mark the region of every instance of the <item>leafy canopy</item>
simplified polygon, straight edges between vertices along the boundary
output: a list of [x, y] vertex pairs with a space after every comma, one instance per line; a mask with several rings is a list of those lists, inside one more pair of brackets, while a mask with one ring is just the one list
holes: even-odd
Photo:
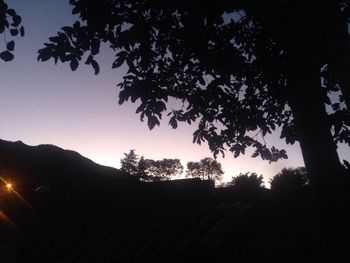
[[140, 177], [141, 180], [146, 181], [160, 181], [169, 180], [177, 176], [181, 175], [183, 171], [183, 167], [179, 159], [164, 159], [160, 160], [144, 159], [142, 156], [138, 165]]
[[9, 8], [5, 1], [0, 0], [0, 34], [4, 36], [5, 44], [5, 50], [2, 52], [0, 47], [0, 59], [6, 62], [13, 60], [14, 56], [12, 52], [14, 51], [15, 47], [15, 41], [10, 39], [18, 36], [23, 37], [25, 32], [24, 33], [24, 28], [21, 24], [22, 20], [21, 16], [18, 15], [14, 9]]
[[132, 150], [130, 150], [129, 153], [124, 153], [124, 158], [123, 158], [120, 160], [121, 164], [121, 171], [131, 175], [137, 175], [138, 171], [138, 163], [139, 158], [134, 149]]
[[[111, 68], [116, 68], [126, 65], [129, 69], [120, 84], [119, 105], [129, 100], [138, 103], [137, 111], [142, 121], [146, 118], [150, 130], [159, 124], [165, 113], [169, 116], [169, 124], [175, 129], [180, 121], [198, 125], [193, 135], [193, 142], [200, 143], [207, 141], [214, 156], [228, 149], [237, 157], [246, 152], [247, 146], [254, 149], [252, 156], [272, 161], [287, 157], [286, 151], [267, 146], [263, 137], [281, 127], [279, 136], [292, 145], [297, 139], [294, 119], [286, 98], [287, 64], [286, 48], [290, 37], [286, 29], [285, 15], [288, 1], [277, 0], [261, 3], [261, 1], [217, 1], [181, 0], [177, 1], [137, 0], [114, 1], [108, 0], [91, 1], [69, 0], [73, 7], [73, 14], [79, 14], [80, 18], [73, 26], [65, 26], [39, 51], [38, 60], [45, 61], [52, 58], [56, 61], [69, 62], [72, 70], [76, 70], [81, 62], [92, 66], [96, 75], [100, 71], [95, 56], [99, 53], [101, 41], [107, 43], [117, 54]], [[349, 119], [344, 107], [344, 101], [340, 96], [335, 103], [331, 102], [327, 93], [339, 91], [326, 58], [322, 63], [322, 86], [325, 103], [332, 105], [334, 112], [330, 119], [334, 129], [335, 141], [350, 142]], [[182, 106], [176, 109], [167, 110], [167, 104], [170, 98], [178, 100]], [[349, 13], [349, 5], [344, 5], [342, 13]]]
[[228, 185], [239, 189], [246, 190], [253, 189], [251, 190], [257, 189], [264, 188], [264, 184], [263, 177], [262, 175], [257, 175], [256, 173], [252, 173], [246, 172], [248, 173], [241, 173], [237, 176], [232, 178], [231, 182], [228, 183]]
[[305, 168], [303, 167], [299, 167], [297, 168], [284, 168], [270, 180], [271, 190], [282, 193], [286, 193], [286, 194], [298, 192], [302, 191], [304, 189], [308, 189], [310, 184], [308, 175]]
[[158, 181], [169, 180], [172, 178], [182, 174], [183, 170], [183, 167], [179, 159], [167, 159], [165, 158], [161, 160], [145, 159], [142, 155], [140, 159], [134, 150], [130, 150], [128, 154], [124, 153], [125, 157], [121, 159], [121, 171], [137, 177], [140, 181]]
[[197, 162], [188, 162], [187, 165], [186, 177], [201, 178], [202, 180], [206, 180], [221, 181], [224, 173], [222, 170], [221, 164], [217, 161], [209, 157], [207, 157]]

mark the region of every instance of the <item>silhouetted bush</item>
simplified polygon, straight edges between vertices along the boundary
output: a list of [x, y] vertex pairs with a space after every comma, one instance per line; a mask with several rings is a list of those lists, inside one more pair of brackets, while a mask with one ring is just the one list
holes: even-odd
[[228, 185], [233, 187], [237, 189], [248, 190], [253, 190], [261, 188], [264, 188], [263, 176], [261, 175], [258, 176], [256, 173], [250, 173], [248, 172], [244, 174], [242, 173], [241, 173], [237, 176], [232, 178], [231, 182], [228, 183]]
[[300, 193], [305, 191], [309, 189], [309, 185], [310, 185], [308, 176], [305, 167], [299, 167], [297, 168], [284, 168], [270, 180], [271, 190], [277, 193], [287, 195]]
[[258, 176], [256, 173], [251, 173], [247, 172], [246, 174], [241, 173], [237, 176], [232, 178], [232, 180], [228, 183], [227, 183], [225, 188], [221, 188], [223, 189], [224, 196], [232, 200], [248, 202], [249, 203], [259, 199], [262, 197], [263, 192], [266, 192], [266, 188], [264, 187], [263, 176], [261, 175]]

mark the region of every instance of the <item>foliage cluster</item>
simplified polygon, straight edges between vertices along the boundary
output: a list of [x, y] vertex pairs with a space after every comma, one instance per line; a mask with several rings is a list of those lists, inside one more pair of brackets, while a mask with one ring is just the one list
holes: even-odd
[[14, 9], [9, 8], [7, 4], [2, 0], [0, 0], [0, 35], [4, 35], [5, 45], [5, 50], [0, 52], [0, 59], [6, 62], [13, 60], [14, 56], [12, 52], [14, 51], [15, 47], [15, 41], [10, 39], [18, 36], [23, 37], [25, 33], [24, 31], [24, 27], [21, 25], [22, 19], [16, 12]]
[[[141, 181], [151, 182], [152, 181], [160, 181], [169, 180], [182, 175], [183, 171], [183, 167], [179, 159], [165, 159], [159, 160], [147, 159], [142, 156], [140, 158], [135, 152], [135, 150], [130, 150], [129, 153], [124, 153], [124, 158], [121, 159], [121, 171], [136, 177]], [[310, 184], [309, 176], [304, 167], [298, 167], [296, 168], [284, 168], [270, 179], [270, 189], [277, 194], [290, 195], [294, 195], [309, 190]], [[185, 176], [192, 178], [199, 178], [203, 180], [211, 180], [217, 183], [222, 181], [224, 173], [219, 162], [207, 156], [198, 162], [188, 162]], [[225, 187], [229, 187], [244, 192], [254, 192], [259, 190], [265, 188], [263, 175], [259, 175], [254, 172], [246, 172], [233, 177], [230, 182], [221, 184]]]
[[207, 157], [197, 162], [188, 162], [187, 165], [186, 177], [201, 178], [202, 180], [206, 180], [221, 181], [224, 173], [222, 170], [221, 164], [217, 161], [212, 158], [208, 157]]
[[231, 182], [228, 183], [228, 186], [231, 186], [235, 188], [238, 188], [246, 190], [253, 189], [253, 190], [261, 188], [265, 187], [264, 186], [263, 176], [261, 175], [257, 175], [256, 173], [252, 173], [246, 172], [248, 173], [241, 173], [237, 176], [232, 178]]
[[[183, 167], [179, 159], [165, 159], [159, 160], [147, 159], [142, 156], [139, 158], [133, 149], [128, 153], [124, 153], [125, 157], [121, 159], [121, 170], [124, 172], [137, 177], [140, 181], [156, 181], [169, 180], [181, 175], [183, 172]], [[224, 173], [222, 170], [221, 164], [217, 161], [209, 157], [208, 157], [196, 162], [188, 162], [187, 164], [186, 177], [199, 178], [206, 180], [221, 181]]]
[[168, 180], [182, 174], [183, 168], [179, 159], [163, 159], [161, 160], [145, 159], [142, 155], [140, 159], [135, 152], [136, 151], [131, 149], [129, 153], [124, 153], [125, 157], [121, 159], [121, 171], [137, 177], [140, 181], [159, 181]]
[[309, 176], [308, 175], [305, 168], [303, 167], [300, 167], [296, 168], [284, 168], [270, 180], [271, 190], [272, 190], [279, 193], [287, 194], [291, 194], [303, 191], [304, 190], [309, 188], [310, 184]]

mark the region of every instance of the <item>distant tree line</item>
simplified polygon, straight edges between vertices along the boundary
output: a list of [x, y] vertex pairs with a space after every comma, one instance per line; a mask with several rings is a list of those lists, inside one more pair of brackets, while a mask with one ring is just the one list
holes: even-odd
[[[129, 153], [124, 153], [124, 158], [121, 159], [121, 171], [136, 177], [141, 181], [145, 182], [162, 181], [170, 180], [180, 176], [184, 173], [184, 168], [179, 159], [168, 159], [156, 160], [150, 159], [137, 155], [134, 150], [130, 150]], [[230, 181], [226, 183], [222, 182], [224, 173], [220, 162], [210, 157], [206, 157], [197, 162], [191, 161], [187, 163], [185, 174], [185, 178], [199, 178], [203, 180], [213, 180], [218, 185], [242, 190], [243, 191], [250, 192], [265, 188], [263, 175], [259, 175], [253, 172], [241, 173], [237, 176], [232, 177]], [[303, 191], [309, 188], [310, 184], [309, 177], [304, 167], [296, 168], [284, 168], [269, 181], [271, 190], [277, 193], [287, 195]]]
[[[131, 149], [129, 153], [124, 153], [124, 158], [121, 159], [121, 171], [136, 177], [141, 181], [159, 181], [170, 180], [183, 174], [184, 168], [179, 159], [165, 159], [159, 160], [147, 159], [143, 156], [139, 157], [135, 152], [136, 151]], [[195, 178], [200, 178], [203, 180], [221, 181], [224, 173], [221, 164], [217, 161], [209, 157], [207, 157], [197, 162], [188, 162], [187, 164], [186, 177]]]
[[181, 175], [183, 171], [183, 167], [179, 159], [165, 159], [159, 160], [147, 159], [143, 156], [139, 157], [135, 152], [136, 151], [131, 149], [129, 153], [124, 153], [125, 157], [121, 159], [121, 171], [136, 177], [141, 181], [147, 181], [145, 182], [154, 181], [160, 181], [169, 180], [177, 176]]
[[188, 162], [187, 165], [186, 177], [199, 178], [206, 180], [221, 181], [223, 177], [224, 172], [222, 170], [221, 164], [217, 161], [209, 157], [207, 157], [197, 162]]

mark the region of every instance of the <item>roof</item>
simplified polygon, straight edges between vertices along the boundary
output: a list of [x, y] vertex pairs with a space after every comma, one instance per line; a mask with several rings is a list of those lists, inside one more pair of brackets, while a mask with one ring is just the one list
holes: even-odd
[[61, 263], [92, 262], [121, 262], [125, 263], [148, 262], [215, 262], [219, 263], [281, 262], [302, 262], [300, 260], [319, 261], [322, 247], [319, 234], [308, 206], [302, 205], [295, 207], [274, 199], [269, 199], [269, 194], [265, 191], [250, 193], [250, 197], [245, 193], [238, 194], [230, 189], [214, 189], [212, 185], [202, 181], [181, 181], [173, 183], [165, 183], [149, 184], [143, 191], [141, 200], [131, 207], [125, 208], [115, 218], [105, 225], [93, 235], [83, 241], [60, 261]]
[[70, 207], [63, 206], [68, 202], [58, 202], [63, 198], [51, 200], [52, 192], [45, 192], [38, 196], [49, 203], [36, 217], [21, 216], [21, 226], [28, 226], [23, 233], [18, 252], [19, 262], [59, 262], [64, 263], [75, 262], [153, 262], [158, 260], [164, 262], [236, 262], [240, 263], [261, 262], [297, 262], [308, 257], [310, 262], [315, 262], [315, 253], [319, 254], [320, 240], [308, 202], [301, 199], [296, 207], [294, 202], [280, 201], [268, 191], [244, 192], [229, 188], [215, 189], [213, 183], [197, 180], [179, 180], [181, 181], [149, 183], [104, 187], [88, 195], [82, 195], [76, 200], [67, 195]]
[[209, 203], [187, 206], [175, 206], [146, 208], [136, 208], [121, 216], [96, 233], [93, 237], [81, 243], [79, 247], [72, 251], [62, 262], [149, 262], [159, 259], [165, 262], [193, 262], [201, 259], [211, 259], [215, 262], [225, 262], [237, 256], [232, 250], [234, 243], [238, 239], [234, 236], [238, 233], [237, 224], [241, 216], [248, 207], [244, 204], [236, 202], [232, 204], [224, 204]]

